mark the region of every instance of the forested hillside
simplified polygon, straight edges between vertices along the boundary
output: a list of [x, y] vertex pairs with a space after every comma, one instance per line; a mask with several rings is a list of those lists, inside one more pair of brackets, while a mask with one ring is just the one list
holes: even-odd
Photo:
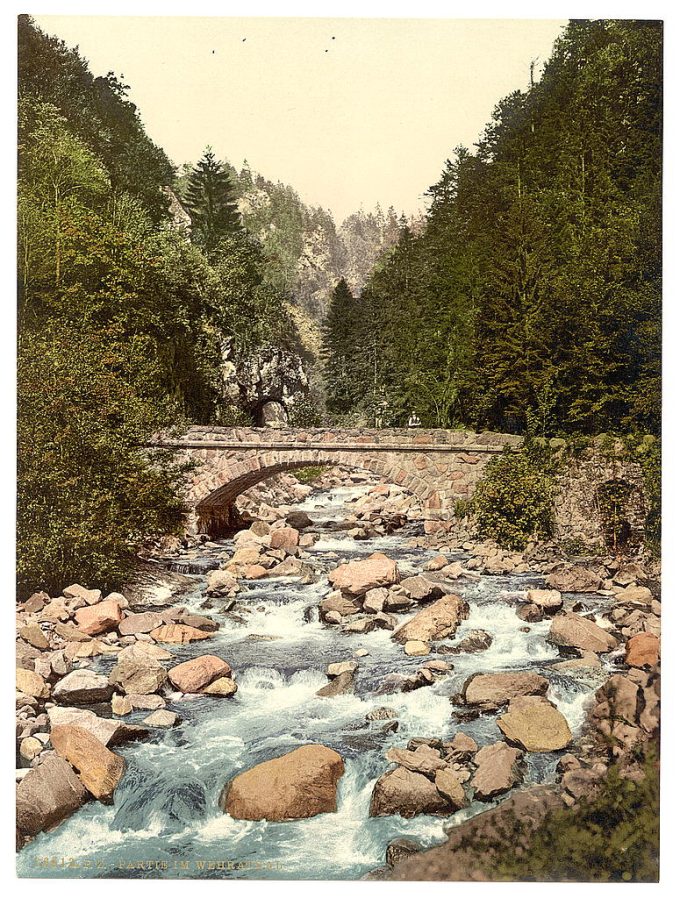
[[[127, 88], [112, 75], [95, 79], [78, 53], [40, 31], [27, 16], [19, 22], [19, 173], [18, 194], [19, 346], [19, 426], [18, 545], [20, 589], [63, 584], [63, 578], [79, 576], [113, 584], [122, 574], [125, 558], [144, 535], [176, 526], [181, 512], [173, 488], [174, 473], [160, 459], [152, 468], [137, 450], [155, 429], [188, 420], [218, 422], [223, 414], [221, 370], [223, 347], [227, 342], [238, 356], [267, 343], [294, 348], [299, 341], [288, 316], [280, 314], [285, 298], [267, 276], [262, 245], [242, 228], [239, 216], [222, 216], [187, 235], [172, 228], [162, 187], [173, 182], [174, 170], [165, 154], [146, 135], [135, 107], [126, 97]], [[200, 216], [201, 193], [210, 187], [198, 170], [194, 214]]]
[[426, 425], [551, 434], [633, 430], [657, 431], [660, 425], [661, 250], [661, 94], [662, 32], [660, 22], [618, 21], [572, 21], [558, 40], [541, 79], [526, 92], [515, 92], [500, 102], [474, 153], [459, 147], [430, 191], [431, 207], [421, 235], [405, 230], [394, 252], [375, 269], [360, 296], [340, 284], [334, 294], [325, 334], [328, 409], [340, 416], [360, 411], [364, 418], [403, 425], [412, 409]]

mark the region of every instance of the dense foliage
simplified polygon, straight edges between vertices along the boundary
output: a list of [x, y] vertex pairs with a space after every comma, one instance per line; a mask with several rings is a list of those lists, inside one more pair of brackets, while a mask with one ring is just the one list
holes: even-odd
[[114, 586], [143, 535], [177, 527], [181, 510], [174, 498], [176, 473], [165, 459], [145, 460], [138, 449], [157, 429], [190, 420], [209, 422], [232, 414], [223, 406], [221, 368], [225, 347], [236, 357], [271, 341], [282, 346], [296, 341], [293, 327], [281, 312], [282, 294], [267, 284], [266, 261], [260, 244], [241, 229], [223, 228], [224, 216], [217, 218], [206, 256], [205, 229], [198, 228], [192, 244], [169, 220], [163, 187], [171, 183], [175, 173], [165, 155], [147, 137], [135, 108], [125, 97], [126, 88], [112, 76], [94, 79], [77, 52], [41, 32], [26, 16], [19, 23], [19, 137], [18, 226], [19, 313], [19, 426], [18, 545], [20, 592], [41, 587], [57, 588], [77, 579]]
[[508, 450], [488, 463], [483, 477], [476, 486], [471, 504], [481, 536], [493, 538], [499, 545], [509, 549], [523, 550], [530, 538], [548, 538], [552, 531], [553, 499], [554, 486], [553, 465], [549, 454], [529, 445], [517, 450]]
[[500, 102], [474, 154], [459, 148], [430, 192], [431, 205], [424, 230], [417, 236], [405, 227], [393, 254], [379, 263], [347, 319], [329, 320], [326, 341], [329, 379], [341, 364], [368, 421], [382, 408], [386, 423], [403, 424], [414, 410], [425, 426], [457, 426], [543, 434], [638, 430], [657, 432], [660, 423], [661, 241], [661, 23], [649, 21], [572, 21], [557, 41], [540, 80], [525, 92], [517, 91]]
[[575, 808], [552, 812], [540, 826], [531, 839], [527, 850], [519, 854], [511, 843], [503, 847], [494, 857], [494, 868], [489, 871], [494, 879], [540, 882], [550, 881], [607, 882], [657, 882], [659, 875], [659, 838], [660, 788], [657, 752], [650, 748], [644, 761], [644, 776], [639, 782], [621, 777], [615, 765], [611, 768], [602, 788], [595, 797], [583, 801]]
[[191, 217], [191, 230], [192, 240], [200, 245], [210, 254], [214, 252], [224, 238], [241, 230], [242, 225], [230, 176], [222, 163], [217, 160], [211, 148], [207, 148], [203, 156], [189, 175], [184, 196], [186, 208]]

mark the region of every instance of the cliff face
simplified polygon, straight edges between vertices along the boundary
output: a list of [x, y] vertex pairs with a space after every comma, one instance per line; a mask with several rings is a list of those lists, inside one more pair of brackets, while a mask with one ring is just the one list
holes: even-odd
[[287, 423], [289, 413], [294, 405], [306, 396], [309, 388], [309, 382], [300, 357], [289, 351], [270, 346], [264, 348], [242, 360], [234, 361], [229, 347], [224, 350], [222, 368], [225, 400], [228, 404], [235, 405], [249, 413], [257, 426], [281, 426]]

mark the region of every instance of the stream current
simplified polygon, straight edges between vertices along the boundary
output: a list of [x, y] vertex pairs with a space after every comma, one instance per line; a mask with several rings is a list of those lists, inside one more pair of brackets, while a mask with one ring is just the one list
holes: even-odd
[[[404, 747], [412, 737], [451, 738], [457, 730], [470, 734], [480, 746], [501, 739], [493, 714], [460, 725], [453, 720], [450, 699], [472, 673], [532, 669], [550, 680], [549, 698], [558, 705], [576, 737], [585, 717], [585, 703], [604, 676], [600, 670], [575, 675], [551, 670], [559, 651], [546, 642], [549, 620], [527, 625], [514, 613], [519, 593], [543, 581], [534, 575], [486, 576], [455, 581], [450, 589], [469, 601], [470, 617], [459, 626], [454, 643], [474, 629], [484, 629], [494, 637], [490, 648], [477, 654], [439, 655], [455, 667], [432, 686], [405, 693], [380, 691], [391, 674], [414, 673], [426, 658], [408, 658], [385, 629], [353, 636], [318, 621], [318, 603], [331, 590], [324, 575], [314, 584], [302, 585], [296, 577], [244, 582], [237, 603], [251, 607], [243, 624], [213, 610], [209, 612], [222, 626], [209, 640], [170, 647], [179, 662], [207, 652], [224, 658], [232, 666], [239, 690], [232, 699], [190, 696], [167, 703], [183, 720], [172, 730], [154, 730], [149, 740], [115, 748], [128, 764], [110, 807], [93, 800], [52, 832], [42, 833], [18, 854], [19, 876], [157, 878], [357, 879], [384, 863], [386, 845], [396, 837], [409, 837], [428, 847], [445, 841], [447, 828], [491, 806], [478, 801], [448, 818], [422, 815], [409, 820], [396, 816], [370, 818], [368, 812], [374, 781], [390, 767], [384, 756], [390, 747]], [[345, 759], [345, 772], [338, 786], [338, 811], [296, 822], [236, 821], [218, 809], [218, 797], [225, 783], [239, 772], [313, 741], [336, 749]], [[437, 551], [408, 547], [404, 532], [357, 542], [343, 534], [325, 531], [309, 553], [327, 567], [380, 550], [397, 560], [402, 577], [421, 571]], [[315, 493], [298, 506], [317, 523], [342, 520], [348, 514], [347, 502], [366, 492], [365, 485]], [[349, 659], [361, 648], [370, 654], [358, 659], [354, 694], [322, 699], [314, 693], [329, 682], [325, 673], [328, 663]], [[526, 781], [553, 781], [560, 752], [527, 754]], [[203, 614], [205, 575], [195, 575], [195, 585], [177, 603]], [[398, 713], [398, 732], [383, 733], [386, 721], [366, 722], [367, 713], [384, 706]], [[223, 540], [213, 553], [221, 561], [233, 552], [232, 540]], [[598, 596], [578, 596], [588, 610], [598, 612]], [[108, 672], [115, 659], [101, 655], [95, 667]], [[141, 723], [148, 711], [127, 715], [124, 722]]]

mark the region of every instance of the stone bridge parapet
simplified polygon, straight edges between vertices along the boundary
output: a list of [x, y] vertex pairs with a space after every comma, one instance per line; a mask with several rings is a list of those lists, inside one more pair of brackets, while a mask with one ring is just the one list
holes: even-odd
[[488, 432], [480, 433], [458, 430], [392, 429], [291, 429], [197, 426], [176, 437], [159, 437], [153, 445], [176, 450], [181, 460], [194, 462], [186, 480], [185, 497], [194, 524], [216, 517], [218, 509], [227, 510], [242, 492], [275, 474], [308, 466], [335, 465], [369, 471], [403, 487], [421, 500], [428, 518], [448, 517], [457, 500], [469, 498], [488, 461], [506, 447], [521, 444], [521, 436]]

